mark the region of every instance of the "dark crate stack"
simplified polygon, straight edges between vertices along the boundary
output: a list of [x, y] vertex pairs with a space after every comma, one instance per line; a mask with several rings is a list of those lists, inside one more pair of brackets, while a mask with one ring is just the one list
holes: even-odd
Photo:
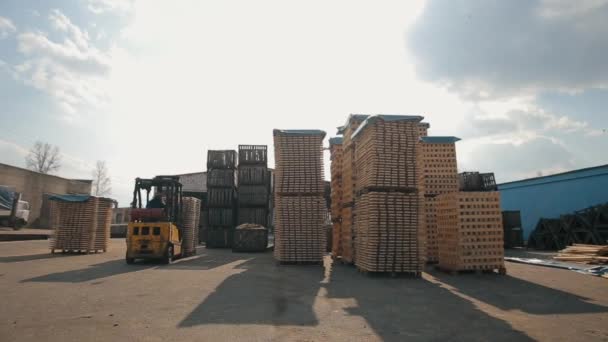
[[351, 136], [356, 145], [355, 154], [355, 213], [354, 217], [356, 258], [355, 263], [358, 269], [365, 272], [392, 273], [404, 273], [420, 277], [425, 259], [424, 241], [426, 237], [423, 206], [422, 187], [420, 174], [421, 170], [418, 161], [421, 116], [387, 115], [377, 115], [367, 118]]
[[257, 224], [268, 228], [270, 189], [270, 174], [267, 165], [267, 145], [239, 145], [238, 158], [238, 212], [237, 225], [246, 224]]
[[274, 189], [275, 203], [275, 241], [274, 256], [281, 264], [322, 264], [326, 248], [326, 239], [325, 222], [328, 212], [324, 196], [323, 157], [323, 140], [326, 132], [315, 130], [278, 130], [273, 131], [274, 138], [275, 156], [275, 185]]
[[497, 185], [495, 180], [494, 173], [465, 172], [463, 172], [458, 175], [459, 177], [459, 185], [460, 191], [470, 191], [474, 192], [483, 191], [497, 191]]
[[208, 150], [207, 167], [207, 205], [208, 209], [207, 220], [208, 220], [206, 246], [209, 248], [230, 248], [232, 245], [234, 230], [236, 225], [236, 181], [237, 159], [237, 152], [233, 150]]

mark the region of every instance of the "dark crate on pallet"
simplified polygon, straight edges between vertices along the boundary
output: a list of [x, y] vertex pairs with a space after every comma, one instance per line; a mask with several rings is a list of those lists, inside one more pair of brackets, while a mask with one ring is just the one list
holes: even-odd
[[264, 185], [240, 185], [238, 191], [238, 201], [239, 207], [258, 206], [268, 206], [269, 194], [268, 187]]
[[493, 173], [466, 172], [465, 172], [459, 174], [459, 185], [460, 191], [497, 191], [497, 187], [494, 175]]
[[238, 218], [237, 222], [239, 225], [245, 223], [258, 224], [267, 227], [268, 225], [268, 208], [260, 207], [255, 207], [251, 208], [247, 207], [239, 207], [238, 210]]
[[235, 182], [236, 178], [235, 170], [229, 169], [212, 169], [207, 171], [207, 187], [235, 187]]
[[233, 240], [234, 234], [234, 229], [230, 228], [216, 227], [210, 227], [207, 231], [206, 248], [228, 248], [232, 247]]
[[230, 208], [234, 205], [236, 197], [236, 192], [234, 188], [222, 187], [217, 188], [215, 187], [208, 188], [208, 192], [207, 207], [217, 207]]
[[247, 164], [262, 165], [267, 166], [267, 145], [239, 145], [238, 149], [239, 157], [239, 165]]
[[270, 185], [270, 173], [266, 166], [260, 166], [240, 165], [238, 169], [238, 182], [239, 186], [244, 185]]
[[210, 207], [208, 210], [208, 219], [209, 227], [228, 227], [233, 228], [235, 225], [235, 211], [231, 208], [216, 208]]
[[209, 150], [207, 158], [207, 170], [216, 169], [235, 169], [237, 165], [237, 152], [233, 150]]
[[255, 228], [241, 228], [243, 229], [238, 228], [234, 231], [234, 235], [232, 247], [233, 251], [238, 252], [262, 252], [266, 250], [268, 245], [268, 229], [263, 227]]
[[523, 235], [523, 231], [521, 223], [521, 218], [520, 211], [503, 211], [502, 214], [503, 220], [504, 240], [504, 244], [505, 248], [524, 247]]

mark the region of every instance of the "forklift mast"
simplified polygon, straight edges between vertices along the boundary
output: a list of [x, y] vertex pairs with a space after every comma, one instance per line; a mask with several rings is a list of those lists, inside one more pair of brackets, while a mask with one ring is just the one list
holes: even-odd
[[[179, 228], [182, 223], [181, 211], [182, 203], [182, 185], [179, 181], [179, 176], [157, 176], [151, 179], [136, 178], [135, 186], [133, 196], [132, 208], [137, 209], [144, 209], [149, 201], [150, 199], [150, 193], [154, 187], [155, 192], [162, 195], [165, 199], [165, 207], [164, 212], [168, 221], [176, 223]], [[146, 190], [146, 203], [142, 204], [142, 190]]]

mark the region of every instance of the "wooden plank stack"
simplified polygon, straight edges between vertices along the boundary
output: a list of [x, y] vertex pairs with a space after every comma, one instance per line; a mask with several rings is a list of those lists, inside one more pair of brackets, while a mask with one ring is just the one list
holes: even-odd
[[438, 250], [438, 267], [443, 270], [450, 271], [491, 271], [496, 270], [502, 274], [506, 273], [504, 265], [504, 256], [502, 218], [500, 207], [500, 197], [498, 192], [452, 192], [437, 196]]
[[560, 250], [557, 256], [553, 257], [555, 260], [571, 262], [579, 262], [593, 264], [608, 264], [608, 245], [602, 245], [574, 244], [562, 250]]
[[238, 182], [238, 215], [237, 224], [257, 224], [264, 227], [268, 226], [270, 191], [270, 173], [267, 167], [267, 145], [239, 145]]
[[282, 264], [322, 264], [326, 246], [326, 234], [324, 226], [324, 222], [327, 215], [327, 209], [324, 196], [323, 161], [323, 140], [326, 132], [315, 130], [278, 130], [274, 129], [275, 162], [275, 241], [274, 256]]
[[426, 229], [426, 249], [427, 253], [426, 258], [428, 263], [434, 263], [438, 262], [438, 237], [436, 213], [436, 196], [447, 193], [457, 192], [459, 188], [458, 183], [458, 175], [455, 143], [461, 139], [454, 137], [436, 137], [422, 136], [420, 140], [420, 146], [419, 163], [421, 170], [421, 176], [422, 186], [424, 190], [424, 205]]
[[199, 237], [198, 236], [200, 217], [201, 200], [194, 197], [183, 197], [182, 202], [182, 223], [181, 227], [182, 233], [182, 245], [184, 256], [190, 256], [196, 254], [196, 246], [198, 246]]
[[418, 161], [417, 156], [419, 152], [419, 124], [423, 117], [417, 116], [387, 115], [378, 115], [367, 118], [352, 136], [356, 144], [355, 156], [356, 192], [354, 221], [356, 258], [355, 263], [359, 270], [366, 272], [406, 273], [417, 276], [421, 274], [425, 256], [424, 245], [424, 213], [422, 209], [422, 199]]
[[208, 196], [206, 205], [208, 209], [207, 214], [207, 220], [208, 218], [206, 245], [209, 248], [230, 248], [232, 244], [233, 233], [236, 225], [236, 182], [237, 152], [233, 150], [209, 150], [207, 160], [207, 188]]
[[342, 199], [342, 180], [343, 164], [342, 137], [334, 137], [329, 140], [330, 145], [331, 173], [331, 218], [332, 222], [331, 239], [331, 249], [332, 257], [336, 258], [341, 256], [341, 223]]
[[64, 252], [86, 253], [102, 251], [107, 251], [108, 244], [110, 236], [110, 230], [112, 206], [114, 202], [110, 199], [84, 195], [68, 195], [64, 196], [50, 196], [51, 220], [51, 226], [54, 230], [50, 248], [53, 253], [57, 250]]
[[361, 114], [351, 114], [344, 126], [340, 127], [338, 132], [344, 134], [343, 143], [342, 187], [342, 203], [340, 235], [341, 255], [341, 260], [346, 263], [354, 263], [356, 258], [354, 222], [355, 209], [356, 191], [355, 156], [356, 144], [352, 139], [352, 135], [358, 128], [369, 116]]

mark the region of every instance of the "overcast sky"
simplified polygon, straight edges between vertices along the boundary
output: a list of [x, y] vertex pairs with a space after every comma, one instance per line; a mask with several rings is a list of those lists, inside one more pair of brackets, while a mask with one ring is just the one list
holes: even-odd
[[494, 171], [499, 182], [608, 163], [608, 38], [608, 0], [559, 0], [329, 1], [124, 1], [112, 0], [54, 1], [2, 0], [0, 10], [0, 162], [23, 167], [26, 152], [37, 139], [61, 147], [63, 166], [56, 175], [89, 179], [96, 160], [106, 160], [112, 175], [114, 197], [127, 206], [135, 177], [203, 171], [207, 149], [236, 149], [238, 144], [272, 144], [272, 128], [312, 128], [326, 130], [331, 137], [350, 113], [395, 113], [423, 115], [431, 125], [430, 135], [455, 135], [464, 139], [458, 143], [459, 170]]

